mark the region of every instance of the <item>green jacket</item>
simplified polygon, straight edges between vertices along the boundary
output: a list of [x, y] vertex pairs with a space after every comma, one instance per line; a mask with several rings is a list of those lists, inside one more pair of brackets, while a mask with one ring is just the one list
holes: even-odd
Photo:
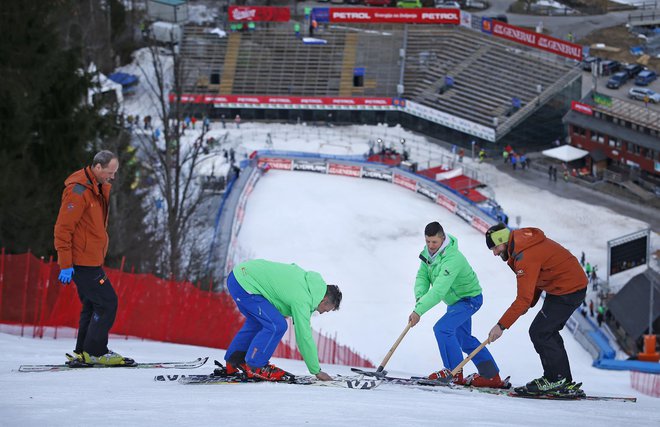
[[416, 303], [414, 311], [421, 316], [442, 301], [451, 306], [463, 298], [476, 296], [482, 293], [482, 289], [479, 283], [477, 276], [464, 256], [458, 249], [458, 244], [455, 237], [447, 235], [450, 240], [449, 244], [432, 260], [427, 247], [421, 252], [420, 257], [426, 259], [428, 263], [422, 260], [417, 274], [414, 288]]
[[304, 270], [295, 264], [286, 264], [257, 259], [238, 264], [233, 270], [234, 275], [239, 283], [248, 293], [261, 295], [274, 305], [277, 310], [285, 317], [292, 317], [298, 349], [304, 360], [310, 373], [316, 374], [321, 371], [315, 342], [313, 338], [310, 320], [312, 313], [316, 310], [327, 291], [327, 285], [319, 273]]

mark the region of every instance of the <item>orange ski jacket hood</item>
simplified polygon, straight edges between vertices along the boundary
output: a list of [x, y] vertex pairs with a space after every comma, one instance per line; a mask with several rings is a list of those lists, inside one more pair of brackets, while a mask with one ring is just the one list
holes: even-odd
[[505, 328], [510, 328], [514, 322], [536, 304], [542, 292], [553, 295], [563, 295], [573, 293], [586, 287], [588, 282], [584, 272], [576, 257], [558, 243], [546, 237], [542, 230], [535, 228], [523, 228], [511, 232], [507, 247], [509, 258], [507, 263], [517, 276], [517, 297], [498, 322]]
[[61, 269], [69, 268], [74, 265], [87, 266], [102, 266], [107, 251], [109, 239], [106, 231], [108, 222], [109, 204], [109, 199], [111, 184], [105, 184], [99, 185], [89, 166], [72, 174], [66, 179], [60, 209], [54, 231], [54, 242], [58, 255], [58, 263]]

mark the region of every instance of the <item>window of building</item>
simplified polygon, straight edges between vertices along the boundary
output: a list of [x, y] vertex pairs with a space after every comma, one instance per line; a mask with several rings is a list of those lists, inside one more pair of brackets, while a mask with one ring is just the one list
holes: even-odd
[[594, 141], [604, 145], [605, 141], [604, 135], [601, 134], [597, 132], [592, 132], [591, 139], [593, 141]]
[[586, 129], [576, 126], [572, 125], [572, 130], [575, 135], [584, 136], [586, 135]]
[[622, 146], [622, 145], [621, 141], [616, 138], [612, 137], [610, 137], [609, 140], [609, 146], [612, 147], [621, 148]]

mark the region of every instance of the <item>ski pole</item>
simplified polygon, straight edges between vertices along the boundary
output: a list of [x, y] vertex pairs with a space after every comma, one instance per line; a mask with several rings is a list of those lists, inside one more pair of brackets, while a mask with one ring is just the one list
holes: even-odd
[[406, 327], [398, 338], [393, 345], [379, 366], [376, 372], [379, 373], [383, 372], [385, 366], [400, 343], [411, 327], [411, 323], [408, 323]]

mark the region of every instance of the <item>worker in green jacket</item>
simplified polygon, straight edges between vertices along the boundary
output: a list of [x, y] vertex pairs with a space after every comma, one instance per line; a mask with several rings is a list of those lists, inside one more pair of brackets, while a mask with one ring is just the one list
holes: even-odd
[[416, 305], [409, 317], [410, 326], [415, 326], [420, 320], [421, 316], [442, 301], [447, 304], [447, 311], [434, 326], [434, 332], [445, 368], [429, 375], [429, 379], [452, 379], [453, 383], [481, 387], [506, 388], [507, 384], [500, 379], [499, 370], [491, 354], [485, 347], [473, 357], [472, 361], [476, 366], [479, 372], [464, 378], [462, 369], [452, 376], [451, 372], [463, 361], [463, 353], [469, 354], [479, 346], [480, 342], [472, 334], [472, 317], [483, 304], [482, 290], [477, 276], [465, 257], [459, 250], [456, 238], [445, 233], [439, 222], [432, 222], [425, 227], [425, 237], [426, 245], [419, 256], [421, 263], [417, 273], [414, 289]]
[[288, 327], [285, 317], [292, 317], [298, 349], [311, 373], [321, 380], [332, 380], [332, 378], [320, 368], [317, 349], [313, 338], [310, 319], [314, 310], [323, 313], [338, 309], [342, 298], [342, 293], [336, 285], [327, 285], [319, 273], [304, 270], [295, 264], [286, 264], [257, 259], [244, 262], [237, 265], [227, 279], [227, 287], [239, 310], [246, 318], [245, 322], [230, 344], [225, 356], [228, 374], [234, 374], [241, 371], [248, 377], [271, 381], [280, 381], [289, 379], [292, 375], [268, 362]]

